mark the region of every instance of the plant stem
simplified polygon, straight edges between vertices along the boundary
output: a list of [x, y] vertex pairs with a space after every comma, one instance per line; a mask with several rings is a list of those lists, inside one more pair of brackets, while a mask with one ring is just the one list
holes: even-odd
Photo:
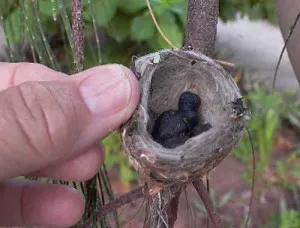
[[100, 42], [98, 33], [96, 24], [96, 20], [94, 15], [93, 0], [88, 0], [89, 6], [90, 4], [90, 9], [93, 25], [93, 27], [95, 35], [97, 50], [98, 58], [98, 62], [100, 66], [102, 64], [101, 51]]
[[116, 199], [104, 205], [101, 209], [99, 215], [98, 213], [98, 218], [99, 220], [103, 219], [106, 215], [113, 211], [114, 211], [122, 206], [123, 206], [136, 200], [144, 196], [144, 188], [143, 186], [136, 189], [135, 189], [128, 193], [123, 195]]
[[33, 14], [33, 12], [28, 12], [28, 6], [26, 10], [25, 4], [26, 4], [24, 0], [22, 0], [21, 4], [20, 2], [21, 7], [21, 11], [25, 22], [25, 29], [26, 33], [28, 36], [28, 40], [31, 48], [34, 61], [38, 61], [37, 60], [35, 52], [36, 51], [38, 58], [39, 63], [46, 65], [46, 64], [45, 57], [44, 59], [40, 46], [39, 48], [39, 43], [37, 38], [33, 29], [34, 28], [34, 24], [32, 22], [32, 15], [30, 19], [29, 16]]
[[223, 227], [222, 221], [220, 217], [214, 209], [213, 203], [209, 195], [205, 186], [202, 181], [203, 180], [196, 180], [198, 181], [193, 181], [193, 184], [201, 199], [210, 217], [215, 228], [219, 228]]
[[13, 62], [15, 58], [14, 55], [13, 51], [10, 45], [9, 39], [8, 39], [6, 27], [4, 22], [4, 18], [3, 17], [2, 12], [0, 12], [0, 22], [3, 26], [4, 36], [6, 42], [8, 54], [10, 55], [7, 57], [11, 58], [9, 59], [12, 63]]
[[187, 29], [186, 32], [186, 41], [185, 46], [191, 46], [195, 50], [201, 52], [206, 55], [212, 57], [215, 49], [215, 44], [217, 31], [217, 27], [219, 11], [219, 0], [189, 0], [188, 5]]
[[83, 8], [82, 4], [82, 0], [73, 0], [72, 3], [72, 31], [74, 43], [74, 47], [77, 59], [75, 60], [78, 64], [78, 68], [75, 69], [79, 72], [83, 70], [84, 66], [84, 36], [83, 29], [84, 25], [82, 15], [82, 8]]
[[174, 225], [177, 219], [177, 215], [179, 200], [179, 198], [186, 184], [177, 184], [175, 185], [169, 186], [163, 189], [158, 193], [153, 196], [149, 196], [146, 209], [146, 214], [144, 222], [144, 228], [170, 228], [174, 227]]
[[[214, 52], [216, 39], [218, 16], [219, 0], [189, 0], [188, 7], [188, 12], [186, 36], [186, 42], [185, 46], [190, 46], [195, 50], [203, 53], [208, 56], [212, 56]], [[177, 218], [178, 205], [178, 201], [185, 184], [180, 184], [182, 185], [170, 186], [160, 191], [157, 195], [149, 197], [147, 207], [147, 215], [144, 222], [144, 228], [166, 228], [166, 227], [170, 228], [174, 227], [175, 222]], [[213, 221], [217, 228], [221, 227], [222, 222], [219, 216], [215, 212], [212, 205], [210, 197], [207, 192], [202, 182], [200, 184], [196, 181], [194, 185], [198, 192]]]
[[57, 0], [59, 12], [61, 17], [63, 21], [63, 23], [65, 27], [65, 29], [70, 46], [73, 59], [75, 66], [76, 71], [79, 71], [79, 65], [77, 59], [75, 50], [74, 45], [73, 39], [70, 22], [69, 19], [64, 3], [65, 2], [61, 0]]
[[32, 0], [33, 9], [36, 19], [37, 26], [41, 35], [43, 44], [44, 44], [46, 51], [47, 54], [50, 61], [50, 63], [53, 68], [57, 70], [59, 69], [58, 64], [49, 44], [47, 40], [44, 32], [42, 26], [37, 7], [37, 2], [36, 0]]

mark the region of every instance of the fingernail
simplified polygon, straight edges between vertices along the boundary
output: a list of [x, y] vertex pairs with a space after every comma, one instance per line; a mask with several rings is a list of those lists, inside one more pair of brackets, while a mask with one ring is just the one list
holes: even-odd
[[85, 103], [91, 112], [98, 115], [102, 117], [107, 117], [116, 113], [120, 111], [125, 108], [128, 104], [130, 100], [131, 94], [131, 85], [129, 80], [125, 72], [121, 66], [117, 65], [111, 65], [101, 69], [96, 73], [90, 76], [86, 79], [80, 84], [80, 92], [83, 99]]

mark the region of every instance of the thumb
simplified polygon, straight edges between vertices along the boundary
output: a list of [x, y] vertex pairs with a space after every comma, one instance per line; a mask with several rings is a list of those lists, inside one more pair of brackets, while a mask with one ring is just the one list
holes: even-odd
[[[120, 65], [107, 65], [93, 68], [69, 77], [64, 77], [55, 71], [47, 72], [48, 76], [59, 79], [51, 81], [28, 81], [6, 89], [0, 92], [0, 180], [5, 179], [35, 171], [58, 162], [65, 161], [92, 147], [97, 141], [102, 139], [128, 119], [132, 114], [136, 107], [139, 97], [138, 83], [130, 70]], [[19, 78], [26, 78], [26, 73], [19, 70], [7, 70], [8, 74], [3, 77], [12, 79]], [[34, 80], [31, 75], [30, 80]]]

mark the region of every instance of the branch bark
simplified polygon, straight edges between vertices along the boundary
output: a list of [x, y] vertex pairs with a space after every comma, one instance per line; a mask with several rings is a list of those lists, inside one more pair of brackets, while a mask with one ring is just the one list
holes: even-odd
[[[191, 46], [193, 50], [201, 52], [206, 55], [211, 57], [214, 53], [217, 30], [219, 2], [218, 0], [189, 0], [188, 7], [188, 12], [186, 36], [186, 42], [185, 46]], [[177, 217], [179, 198], [184, 187], [184, 185], [179, 186], [172, 186], [163, 190], [157, 195], [148, 200], [146, 217], [144, 224], [144, 228], [148, 228], [157, 227], [161, 228], [170, 227], [170, 228], [174, 227]], [[200, 185], [195, 182], [194, 185], [198, 192], [206, 208], [211, 212], [215, 212], [212, 207], [211, 200], [205, 189], [199, 188]], [[214, 225], [218, 228], [221, 227], [222, 222], [216, 213], [209, 213], [214, 216], [212, 217]], [[162, 207], [165, 210], [161, 210]]]
[[73, 0], [72, 3], [72, 30], [74, 42], [74, 46], [76, 54], [78, 66], [76, 70], [78, 72], [82, 71], [84, 67], [84, 37], [83, 28], [84, 26], [82, 14], [82, 0]]
[[195, 50], [201, 52], [206, 55], [212, 57], [215, 49], [215, 44], [217, 31], [217, 27], [219, 11], [219, 0], [189, 0], [188, 7], [187, 27], [186, 34], [186, 41], [185, 46], [191, 46]]
[[220, 217], [216, 211], [214, 209], [213, 203], [209, 195], [205, 186], [201, 180], [196, 180], [198, 181], [194, 181], [193, 184], [201, 199], [207, 211], [215, 228], [222, 228], [223, 226], [222, 221]]
[[138, 199], [144, 196], [144, 186], [143, 186], [136, 189], [135, 189], [128, 193], [123, 195], [116, 199], [104, 205], [101, 209], [99, 214], [98, 215], [98, 219], [100, 220], [104, 218], [107, 214], [121, 207]]
[[180, 196], [185, 185], [173, 185], [161, 190], [159, 193], [154, 196], [149, 197], [147, 202], [146, 213], [144, 224], [144, 228], [170, 228], [174, 227], [174, 225], [177, 219], [177, 215], [179, 200]]
[[[188, 19], [186, 35], [186, 46], [190, 46], [195, 50], [203, 53], [208, 56], [212, 56], [214, 52], [217, 28], [218, 16], [218, 0], [189, 0], [188, 13]], [[176, 222], [179, 200], [181, 194], [186, 185], [187, 184], [179, 184], [177, 185], [170, 186], [162, 190], [156, 196], [148, 196], [147, 201], [147, 209], [144, 224], [144, 228], [172, 228]], [[109, 212], [144, 195], [140, 188], [135, 191], [131, 192], [104, 206], [98, 215], [98, 219], [102, 218]], [[222, 224], [220, 220], [214, 212], [210, 198], [205, 189], [199, 188], [196, 181], [194, 184], [204, 204], [212, 216], [215, 225]], [[74, 32], [74, 39], [77, 35], [75, 30]], [[80, 56], [82, 53], [76, 51]], [[219, 228], [220, 226], [215, 226]]]

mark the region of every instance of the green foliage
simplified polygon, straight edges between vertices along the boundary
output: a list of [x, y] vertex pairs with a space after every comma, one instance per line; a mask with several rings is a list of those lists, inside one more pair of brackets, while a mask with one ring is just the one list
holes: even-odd
[[[172, 13], [172, 12], [167, 11], [159, 15], [158, 19], [157, 19], [160, 26], [166, 37], [177, 47], [182, 47], [183, 43], [183, 34], [181, 29], [175, 22], [175, 17]], [[162, 37], [161, 35], [157, 33], [156, 38], [155, 38], [157, 41], [161, 49], [162, 48], [170, 48], [170, 47]]]
[[275, 213], [271, 215], [271, 219], [267, 227], [282, 228], [296, 228], [300, 227], [300, 211], [297, 211], [293, 209], [287, 209], [286, 202], [284, 199], [280, 199], [280, 211], [279, 213]]
[[146, 8], [146, 3], [145, 1], [137, 0], [129, 0], [125, 1], [119, 1], [119, 8], [122, 9], [123, 12], [127, 14], [131, 14], [133, 15]]
[[280, 228], [296, 228], [300, 227], [300, 212], [292, 209], [290, 210], [288, 210], [280, 214]]
[[136, 40], [139, 41], [143, 41], [152, 38], [155, 32], [155, 28], [154, 24], [152, 20], [149, 12], [145, 12], [145, 13], [134, 18], [131, 25], [131, 37]]
[[[99, 25], [106, 25], [112, 20], [116, 13], [119, 1], [117, 0], [97, 0], [99, 1], [94, 0], [93, 2], [93, 6], [96, 23]], [[85, 7], [84, 10], [84, 17], [88, 22], [90, 18], [90, 11], [89, 7]]]
[[[169, 47], [158, 32], [153, 23], [144, 0], [84, 0], [83, 7], [85, 26], [85, 32], [87, 39], [91, 40], [94, 36], [95, 32], [93, 23], [104, 32], [108, 39], [105, 39], [105, 44], [101, 45], [101, 58], [104, 63], [116, 61], [121, 61], [118, 63], [128, 63], [133, 55], [141, 54], [152, 51]], [[39, 49], [42, 59], [37, 60], [52, 67], [50, 61], [51, 57], [44, 51], [45, 45], [42, 41], [34, 15], [30, 10], [32, 7], [32, 1], [7, 1], [1, 1], [0, 7], [3, 18], [4, 25], [9, 42], [12, 46], [23, 42], [25, 34], [27, 41], [35, 37], [32, 44], [35, 52]], [[183, 46], [183, 41], [187, 15], [187, 0], [150, 0], [151, 5], [158, 22], [162, 30], [170, 40], [174, 44], [178, 47]], [[220, 0], [220, 15], [223, 20], [227, 20], [234, 19], [236, 14], [248, 15], [252, 18], [264, 18], [274, 22], [275, 20], [274, 0], [258, 1], [260, 0], [247, 0], [243, 1], [235, 0]], [[65, 15], [61, 18], [58, 15], [62, 13], [58, 3], [63, 4], [70, 21], [72, 0], [40, 0], [34, 2], [37, 4], [42, 26], [43, 27], [47, 37], [62, 37], [67, 28], [67, 24], [62, 22]], [[86, 62], [87, 67], [93, 66], [99, 63], [90, 57], [94, 55], [87, 52], [95, 52], [95, 49], [86, 49], [85, 54], [88, 60], [94, 60], [91, 62]], [[22, 4], [26, 8], [28, 20], [24, 25], [21, 15]], [[73, 51], [69, 50], [66, 55], [70, 55], [65, 59], [70, 59], [71, 64], [66, 64], [65, 61], [58, 61], [68, 66], [72, 66]], [[28, 26], [30, 35], [24, 32], [24, 26]], [[17, 52], [14, 56], [21, 56]], [[20, 51], [17, 47], [15, 51]]]
[[236, 17], [237, 13], [241, 14], [242, 16], [247, 15], [248, 15], [250, 19], [265, 19], [275, 24], [277, 23], [275, 5], [274, 0], [244, 0], [242, 1], [238, 0], [220, 0], [220, 17], [225, 21], [234, 19]]
[[122, 148], [120, 136], [116, 131], [109, 136], [102, 142], [105, 148], [106, 155], [105, 164], [107, 168], [111, 168], [113, 167], [118, 168], [118, 169], [120, 173], [120, 177], [122, 182], [127, 185], [131, 183], [132, 181], [136, 181], [138, 177], [137, 174], [129, 162], [125, 152]]
[[288, 157], [283, 159], [276, 162], [276, 172], [278, 173], [280, 180], [282, 186], [289, 189], [294, 190], [298, 187], [300, 187], [300, 150], [298, 149], [290, 154]]
[[[262, 171], [269, 166], [271, 155], [273, 149], [275, 138], [275, 134], [281, 123], [281, 116], [280, 112], [284, 112], [284, 102], [281, 95], [276, 93], [272, 95], [268, 95], [262, 91], [260, 91], [251, 93], [246, 97], [248, 105], [249, 105], [252, 112], [252, 117], [249, 123], [249, 129], [252, 135], [253, 141], [253, 145], [256, 152], [257, 150], [258, 160]], [[244, 135], [243, 139], [240, 144], [236, 147], [234, 151], [234, 155], [239, 159], [245, 162], [250, 161], [252, 154], [250, 149], [251, 145], [247, 135]]]
[[[253, 144], [257, 159], [257, 173], [263, 174], [270, 165], [272, 153], [274, 148], [275, 138], [276, 133], [283, 121], [290, 119], [291, 112], [288, 110], [294, 110], [295, 114], [300, 112], [300, 106], [295, 106], [295, 104], [291, 104], [286, 102], [283, 94], [279, 93], [268, 94], [263, 91], [250, 92], [246, 97], [247, 102], [252, 112], [252, 116], [248, 126], [253, 139]], [[247, 134], [245, 134], [240, 144], [233, 151], [234, 156], [246, 163], [252, 159], [251, 145]], [[243, 175], [249, 183], [251, 178], [250, 166], [248, 166], [246, 171]], [[295, 119], [299, 121], [296, 117]]]

